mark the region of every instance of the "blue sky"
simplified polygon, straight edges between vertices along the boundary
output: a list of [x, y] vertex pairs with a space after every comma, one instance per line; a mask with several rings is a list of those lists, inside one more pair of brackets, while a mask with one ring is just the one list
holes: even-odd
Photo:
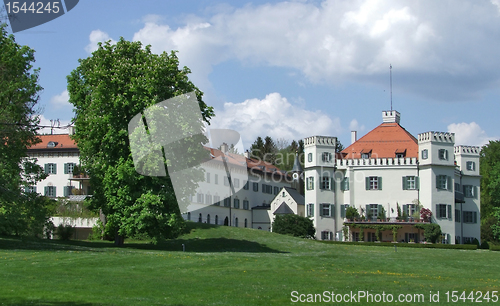
[[246, 149], [259, 135], [292, 140], [314, 135], [336, 136], [346, 146], [350, 144], [350, 130], [357, 130], [360, 137], [382, 122], [381, 111], [390, 109], [389, 80], [389, 64], [393, 65], [393, 108], [401, 113], [401, 125], [414, 135], [428, 131], [448, 131], [456, 133], [456, 144], [481, 145], [500, 137], [498, 119], [500, 95], [500, 0], [447, 2], [443, 1], [276, 1], [251, 1], [187, 0], [183, 1], [83, 0], [70, 12], [45, 24], [15, 34], [17, 42], [35, 49], [36, 67], [41, 67], [40, 84], [44, 88], [40, 102], [43, 108], [42, 119], [46, 125], [50, 119], [60, 119], [64, 125], [73, 117], [71, 105], [67, 102], [66, 77], [78, 64], [78, 59], [89, 57], [99, 41], [117, 40], [121, 37], [151, 45], [154, 52], [177, 50], [180, 62], [192, 70], [191, 79], [205, 94], [204, 101], [216, 109], [212, 127], [229, 128], [239, 131]]

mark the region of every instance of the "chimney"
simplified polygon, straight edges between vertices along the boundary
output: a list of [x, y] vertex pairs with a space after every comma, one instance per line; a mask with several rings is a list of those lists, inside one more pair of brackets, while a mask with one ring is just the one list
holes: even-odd
[[352, 144], [357, 141], [357, 131], [351, 131], [351, 144]]
[[244, 153], [244, 157], [248, 159], [249, 157], [249, 152], [247, 149]]
[[227, 154], [228, 150], [228, 145], [225, 143], [224, 143], [221, 145], [221, 149], [222, 153]]

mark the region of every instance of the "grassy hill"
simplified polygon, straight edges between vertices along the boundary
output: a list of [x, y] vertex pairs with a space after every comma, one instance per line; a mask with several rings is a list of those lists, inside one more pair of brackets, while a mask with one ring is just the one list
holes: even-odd
[[[429, 294], [434, 294], [434, 301], [439, 290], [439, 303], [446, 303], [448, 290], [450, 299], [453, 291], [466, 292], [467, 296], [474, 290], [477, 299], [477, 291], [488, 292], [491, 300], [494, 291], [500, 288], [500, 252], [434, 249], [393, 248], [327, 244], [257, 230], [214, 226], [203, 224], [189, 223], [189, 231], [178, 239], [154, 245], [128, 240], [123, 248], [116, 248], [110, 242], [23, 240], [6, 237], [0, 238], [0, 305], [287, 305], [304, 293], [303, 298], [325, 299], [324, 292], [328, 292], [327, 296], [361, 291], [376, 295], [391, 294], [395, 300], [402, 293], [405, 300], [423, 298], [426, 305], [429, 301]], [[469, 300], [459, 300], [460, 305], [475, 304]], [[357, 297], [365, 305], [374, 303]], [[403, 305], [423, 305], [404, 301]], [[187, 251], [182, 253], [182, 243]]]

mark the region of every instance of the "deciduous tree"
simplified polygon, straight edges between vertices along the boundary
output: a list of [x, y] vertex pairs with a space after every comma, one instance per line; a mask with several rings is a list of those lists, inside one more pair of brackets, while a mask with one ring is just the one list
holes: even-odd
[[[115, 237], [116, 244], [122, 244], [124, 236], [146, 236], [156, 239], [175, 237], [182, 229], [184, 222], [180, 214], [172, 184], [168, 176], [145, 176], [138, 173], [134, 167], [128, 135], [128, 124], [135, 115], [143, 113], [145, 109], [170, 98], [195, 91], [203, 118], [207, 123], [213, 115], [213, 109], [205, 104], [202, 99], [202, 92], [187, 78], [190, 71], [187, 67], [179, 68], [179, 62], [175, 52], [158, 54], [153, 54], [149, 46], [143, 47], [140, 42], [129, 42], [121, 38], [115, 45], [108, 42], [99, 45], [98, 49], [88, 58], [79, 60], [79, 65], [68, 77], [68, 91], [70, 95], [70, 101], [74, 106], [76, 115], [74, 119], [76, 130], [74, 137], [80, 149], [82, 166], [89, 172], [93, 193], [90, 208], [101, 209], [106, 216], [105, 233]], [[182, 118], [171, 118], [171, 120], [182, 120]], [[168, 134], [173, 131], [161, 131]], [[166, 167], [168, 161], [162, 161]]]
[[5, 25], [0, 25], [0, 161], [0, 234], [23, 234], [40, 235], [48, 219], [49, 211], [48, 206], [50, 201], [40, 198], [37, 194], [28, 192], [27, 187], [34, 185], [45, 177], [40, 166], [36, 165], [36, 160], [27, 157], [27, 148], [41, 141], [37, 137], [38, 112], [37, 105], [39, 98], [39, 93], [42, 89], [38, 84], [39, 69], [33, 69], [34, 55], [34, 50], [28, 47], [17, 44], [13, 35], [7, 35]]
[[492, 237], [497, 243], [500, 236], [491, 235], [492, 231], [495, 226], [500, 227], [500, 219], [494, 216], [497, 211], [496, 208], [500, 208], [500, 141], [491, 141], [481, 148], [480, 158], [481, 190], [481, 232], [482, 239], [490, 240]]

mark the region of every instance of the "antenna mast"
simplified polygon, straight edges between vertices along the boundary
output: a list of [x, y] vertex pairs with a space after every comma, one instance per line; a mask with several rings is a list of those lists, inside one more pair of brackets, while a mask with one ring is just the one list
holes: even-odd
[[392, 64], [390, 64], [390, 99], [391, 107], [391, 111], [393, 110], [392, 103]]

